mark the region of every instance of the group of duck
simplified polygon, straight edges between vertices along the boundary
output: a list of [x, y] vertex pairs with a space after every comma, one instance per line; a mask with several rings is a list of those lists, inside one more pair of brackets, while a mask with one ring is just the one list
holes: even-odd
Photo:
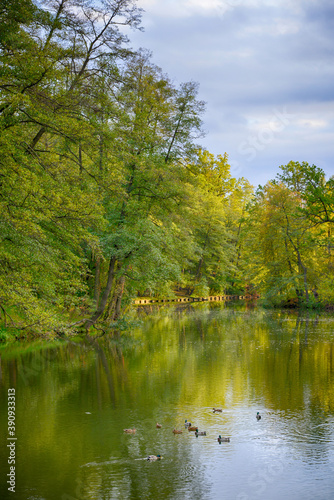
[[[197, 426], [192, 425], [189, 421], [185, 420], [184, 427], [189, 431], [194, 431], [196, 437], [201, 436], [206, 436], [206, 431], [199, 431]], [[161, 455], [149, 455], [146, 460], [153, 461], [162, 459]], [[230, 442], [230, 437], [222, 437], [220, 434], [217, 439], [218, 443], [226, 442]], [[133, 428], [134, 429], [124, 429], [124, 432], [130, 434], [135, 434], [137, 429]], [[222, 413], [223, 410], [220, 408], [213, 408], [213, 413]], [[184, 430], [179, 430], [174, 428], [173, 431], [174, 434], [182, 434]], [[262, 418], [259, 412], [257, 412], [256, 418], [258, 421]], [[156, 423], [156, 428], [162, 428], [162, 424]]]

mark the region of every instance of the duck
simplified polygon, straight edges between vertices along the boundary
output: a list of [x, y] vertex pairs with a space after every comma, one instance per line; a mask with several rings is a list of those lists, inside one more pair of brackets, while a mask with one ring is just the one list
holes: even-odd
[[183, 431], [182, 430], [178, 430], [174, 428], [173, 431], [174, 434], [182, 434]]
[[196, 428], [195, 434], [196, 438], [198, 436], [206, 436], [206, 431], [198, 431], [198, 428]]
[[188, 429], [188, 431], [196, 431], [197, 427], [195, 426], [189, 426]]
[[159, 455], [149, 455], [147, 458], [148, 461], [152, 461], [159, 460], [162, 458], [161, 455], [157, 454]]
[[259, 421], [261, 418], [261, 414], [260, 416], [259, 412], [257, 412], [256, 419]]
[[222, 412], [222, 409], [220, 408], [213, 408], [213, 413], [218, 412]]
[[134, 434], [136, 433], [136, 429], [134, 428], [132, 429], [123, 429], [123, 430], [125, 433]]
[[158, 423], [156, 423], [156, 428], [162, 428], [162, 425]]
[[184, 423], [185, 427], [186, 428], [187, 428], [191, 426], [191, 423], [186, 420], [185, 421], [185, 425]]
[[219, 435], [219, 437], [217, 439], [219, 443], [224, 442], [230, 442], [230, 438], [228, 437], [221, 437], [221, 435]]

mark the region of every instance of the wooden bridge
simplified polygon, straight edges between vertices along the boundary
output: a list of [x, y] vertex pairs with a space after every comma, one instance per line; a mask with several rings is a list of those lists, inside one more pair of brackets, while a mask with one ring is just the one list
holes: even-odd
[[197, 297], [177, 297], [169, 299], [157, 299], [153, 298], [141, 299], [135, 299], [133, 303], [136, 305], [147, 305], [155, 303], [157, 304], [168, 303], [178, 303], [197, 302], [201, 302], [208, 301], [206, 302], [223, 301], [236, 300], [249, 299], [247, 300], [258, 298], [260, 297], [256, 295], [217, 295], [219, 296]]

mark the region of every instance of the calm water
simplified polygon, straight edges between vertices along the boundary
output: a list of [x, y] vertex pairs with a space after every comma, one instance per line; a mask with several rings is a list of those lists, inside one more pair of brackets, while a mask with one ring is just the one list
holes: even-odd
[[[0, 411], [1, 444], [0, 449], [1, 499], [58, 500], [164, 499], [177, 500], [282, 500], [329, 500], [334, 498], [334, 316], [327, 314], [315, 316], [220, 305], [201, 304], [181, 309], [167, 308], [151, 314], [142, 308], [142, 325], [116, 339], [111, 337], [79, 342], [22, 344], [1, 348]], [[6, 482], [9, 473], [7, 439], [7, 388], [16, 388], [16, 493], [8, 492]], [[198, 437], [184, 429], [185, 418], [208, 433]], [[161, 454], [163, 459], [154, 463], [143, 459], [150, 454]], [[231, 437], [230, 443], [217, 443], [218, 434]], [[137, 428], [136, 435], [123, 434], [123, 428]], [[173, 435], [173, 428], [183, 429], [182, 435]], [[213, 414], [212, 407], [220, 407], [224, 412]], [[256, 421], [257, 410], [263, 419]], [[156, 429], [156, 421], [163, 426]]]

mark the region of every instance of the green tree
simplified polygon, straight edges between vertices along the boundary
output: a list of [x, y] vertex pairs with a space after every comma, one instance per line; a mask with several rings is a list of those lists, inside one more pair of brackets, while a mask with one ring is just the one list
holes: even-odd
[[314, 165], [310, 166], [306, 161], [301, 163], [291, 161], [286, 165], [280, 167], [282, 171], [277, 177], [291, 189], [299, 193], [303, 203], [300, 209], [303, 214], [307, 216], [310, 221], [315, 225], [330, 223], [334, 223], [334, 179], [331, 178], [326, 181], [324, 170]]
[[197, 247], [197, 251], [193, 256], [191, 265], [186, 268], [185, 276], [187, 285], [192, 292], [201, 295], [225, 293], [230, 277], [235, 271], [236, 255], [236, 248], [238, 236], [239, 213], [235, 206], [236, 197], [243, 183], [243, 179], [237, 180], [231, 176], [227, 154], [215, 156], [206, 151], [199, 150], [196, 161], [189, 164], [188, 169], [192, 176], [193, 192], [191, 205], [192, 217], [191, 222]]
[[249, 228], [246, 232], [246, 243], [249, 250], [251, 266], [251, 278], [263, 293], [274, 302], [283, 303], [290, 299], [296, 298], [301, 303], [309, 304], [311, 299], [310, 292], [318, 287], [320, 277], [317, 272], [317, 256], [323, 251], [319, 247], [319, 240], [321, 233], [311, 225], [307, 216], [301, 211], [302, 200], [298, 192], [292, 190], [281, 182], [270, 182], [258, 190], [249, 211], [250, 215], [248, 220]]
[[[127, 39], [119, 29], [123, 24], [138, 28], [140, 12], [131, 1], [88, 2], [84, 1], [61, 0], [54, 2], [45, 2], [40, 9], [32, 2], [4, 2], [0, 14], [7, 29], [0, 37], [1, 80], [0, 105], [0, 174], [1, 234], [0, 257], [1, 308], [7, 319], [13, 307], [20, 312], [20, 318], [12, 322], [25, 328], [29, 323], [51, 325], [60, 324], [59, 312], [77, 302], [86, 291], [87, 279], [85, 248], [98, 248], [97, 239], [91, 229], [101, 230], [103, 225], [103, 213], [101, 184], [105, 183], [102, 175], [103, 141], [109, 140], [101, 111], [104, 105], [103, 83], [115, 79], [115, 61], [128, 55], [123, 46]], [[113, 181], [109, 175], [107, 182]]]
[[193, 135], [200, 131], [201, 121], [199, 115], [203, 107], [202, 103], [196, 101], [197, 87], [191, 84], [175, 88], [161, 70], [150, 62], [150, 54], [143, 51], [132, 57], [124, 67], [116, 97], [120, 112], [119, 118], [110, 125], [115, 140], [113, 148], [113, 162], [119, 173], [120, 184], [117, 197], [105, 195], [104, 203], [108, 225], [100, 237], [104, 258], [107, 264], [100, 300], [96, 312], [84, 323], [87, 329], [103, 316], [113, 320], [118, 319], [122, 297], [127, 287], [129, 293], [148, 288], [154, 293], [159, 285], [166, 293], [170, 285], [179, 279], [180, 266], [175, 252], [179, 233], [179, 215], [185, 200], [185, 171], [183, 160], [194, 152]]

